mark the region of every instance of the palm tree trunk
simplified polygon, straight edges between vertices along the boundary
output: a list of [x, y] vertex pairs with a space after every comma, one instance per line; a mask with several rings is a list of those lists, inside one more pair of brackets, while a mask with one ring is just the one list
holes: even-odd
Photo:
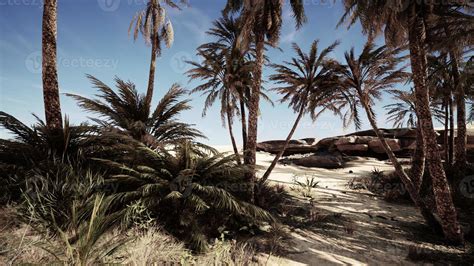
[[296, 129], [300, 121], [304, 114], [305, 109], [305, 105], [303, 104], [295, 121], [292, 128], [287, 137], [285, 141], [284, 145], [282, 149], [276, 156], [267, 170], [259, 182], [261, 184], [263, 184], [268, 178], [278, 162], [281, 157], [284, 153], [288, 145], [291, 140]]
[[449, 139], [449, 101], [447, 96], [445, 96], [443, 101], [444, 109], [444, 128], [443, 143], [444, 151], [445, 161], [447, 165], [451, 165], [450, 163], [451, 157], [450, 159], [449, 146], [450, 146]]
[[248, 135], [247, 146], [244, 158], [245, 164], [249, 166], [251, 170], [247, 176], [251, 186], [251, 201], [254, 202], [254, 193], [256, 174], [256, 153], [257, 143], [258, 121], [259, 104], [261, 83], [262, 83], [262, 73], [264, 62], [264, 51], [265, 37], [264, 33], [261, 31], [255, 35], [256, 51], [256, 60], [254, 70], [254, 82], [252, 90], [250, 94], [249, 107]]
[[384, 149], [395, 169], [396, 174], [397, 174], [405, 186], [405, 188], [413, 202], [414, 202], [415, 206], [419, 208], [422, 215], [425, 219], [428, 225], [435, 227], [439, 227], [437, 221], [429, 209], [423, 201], [419, 193], [419, 187], [415, 186], [415, 182], [408, 176], [400, 162], [398, 160], [385, 138], [380, 132], [376, 123], [375, 118], [370, 108], [367, 103], [363, 98], [361, 90], [358, 93], [367, 115], [367, 117], [374, 131], [381, 142]]
[[467, 142], [466, 115], [465, 90], [460, 81], [459, 64], [457, 55], [453, 52], [450, 52], [450, 56], [453, 63], [453, 76], [455, 92], [455, 97], [457, 109], [457, 133], [455, 153], [455, 159], [456, 167], [461, 174], [465, 173], [467, 159], [466, 150]]
[[42, 72], [43, 94], [45, 111], [46, 123], [49, 128], [54, 129], [62, 129], [62, 118], [60, 102], [57, 69], [57, 0], [45, 0], [44, 5], [42, 27]]
[[457, 213], [452, 200], [450, 188], [446, 177], [438, 147], [436, 133], [434, 129], [433, 124], [430, 107], [429, 92], [426, 82], [427, 76], [425, 42], [426, 34], [424, 20], [414, 9], [412, 19], [410, 22], [409, 41], [411, 65], [413, 74], [413, 80], [415, 87], [415, 91], [417, 107], [417, 113], [426, 146], [427, 159], [429, 171], [432, 178], [433, 190], [437, 208], [437, 212], [441, 220], [441, 223], [445, 237], [450, 241], [454, 243], [463, 243], [463, 235], [457, 217]]
[[234, 153], [236, 157], [236, 160], [239, 165], [241, 165], [241, 162], [239, 153], [237, 145], [234, 137], [233, 130], [233, 123], [231, 117], [231, 113], [229, 109], [228, 109], [226, 114], [228, 127], [230, 137], [233, 148]]
[[450, 123], [449, 130], [449, 165], [452, 166], [454, 161], [454, 156], [455, 136], [454, 117], [454, 109], [452, 96], [450, 93], [448, 102], [449, 108], [449, 119]]
[[422, 133], [421, 129], [419, 125], [419, 120], [416, 129], [416, 146], [415, 151], [413, 155], [411, 170], [410, 175], [413, 182], [418, 191], [419, 191], [423, 182], [423, 178], [425, 170], [426, 160], [426, 148], [424, 144]]
[[145, 102], [146, 106], [150, 107], [153, 95], [155, 77], [156, 63], [158, 44], [158, 21], [156, 15], [155, 4], [156, 6], [155, 0], [151, 0], [152, 8], [152, 28], [151, 43], [152, 47], [151, 52], [151, 58], [149, 72], [149, 77], [147, 90], [145, 98]]
[[245, 151], [247, 148], [247, 120], [246, 116], [245, 103], [242, 97], [244, 97], [243, 94], [239, 97], [241, 97], [240, 102], [240, 106], [242, 130], [242, 136], [243, 150]]

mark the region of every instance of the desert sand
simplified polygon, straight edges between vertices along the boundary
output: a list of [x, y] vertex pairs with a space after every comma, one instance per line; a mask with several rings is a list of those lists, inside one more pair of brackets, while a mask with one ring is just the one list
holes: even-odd
[[[291, 165], [278, 164], [270, 177], [269, 182], [283, 184], [290, 189], [295, 186], [294, 182], [295, 178], [301, 182], [305, 181], [306, 177], [315, 177], [319, 187], [312, 189], [313, 204], [321, 215], [328, 215], [337, 216], [340, 222], [330, 225], [316, 224], [309, 228], [288, 228], [291, 237], [288, 241], [289, 250], [285, 256], [278, 257], [267, 254], [262, 254], [262, 261], [269, 265], [415, 265], [407, 259], [409, 249], [425, 253], [429, 253], [435, 250], [450, 253], [461, 253], [462, 251], [455, 248], [447, 248], [442, 245], [433, 245], [428, 236], [425, 242], [418, 236], [423, 234], [425, 229], [427, 236], [431, 233], [424, 225], [422, 217], [413, 206], [387, 202], [366, 190], [353, 190], [348, 187], [348, 183], [354, 178], [366, 176], [375, 168], [384, 171], [390, 171], [394, 168], [386, 162], [368, 158], [359, 158], [347, 164], [345, 168], [332, 170], [316, 168], [308, 168]], [[270, 164], [274, 155], [258, 152], [257, 157], [260, 175]], [[231, 147], [219, 146], [218, 151], [231, 152]]]

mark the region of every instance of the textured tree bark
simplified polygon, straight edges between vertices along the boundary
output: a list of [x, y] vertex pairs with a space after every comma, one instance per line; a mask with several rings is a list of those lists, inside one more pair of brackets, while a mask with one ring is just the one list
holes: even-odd
[[417, 113], [426, 147], [427, 164], [432, 178], [433, 188], [437, 209], [437, 213], [440, 218], [444, 234], [447, 240], [453, 243], [463, 243], [463, 235], [457, 217], [457, 213], [453, 203], [450, 189], [443, 166], [437, 142], [437, 137], [433, 125], [430, 107], [429, 92], [426, 82], [427, 75], [426, 62], [425, 40], [426, 36], [424, 20], [418, 13], [414, 12], [415, 13], [410, 21], [409, 30], [409, 37], [410, 55], [417, 106]]
[[423, 182], [423, 178], [425, 170], [426, 160], [426, 149], [423, 138], [420, 126], [418, 121], [416, 129], [416, 146], [412, 161], [410, 176], [418, 192], [419, 191]]
[[445, 161], [447, 165], [451, 165], [450, 162], [449, 143], [449, 101], [447, 96], [445, 96], [443, 101], [444, 109], [444, 116], [445, 114], [444, 121], [444, 130], [443, 141], [444, 153]]
[[155, 8], [156, 4], [155, 0], [151, 0], [152, 8], [152, 28], [151, 43], [152, 47], [151, 52], [151, 57], [149, 73], [149, 77], [147, 90], [145, 98], [145, 102], [147, 106], [151, 107], [151, 103], [153, 96], [155, 76], [157, 52], [159, 39], [158, 38], [158, 27], [159, 27]]
[[450, 93], [448, 105], [449, 105], [449, 119], [450, 123], [449, 130], [449, 165], [452, 166], [454, 162], [454, 153], [455, 139], [455, 135], [454, 116], [454, 109], [452, 96]]
[[240, 102], [241, 121], [242, 138], [243, 148], [244, 151], [247, 150], [247, 120], [246, 116], [245, 103], [243, 99], [244, 95], [242, 94], [239, 96], [241, 97]]
[[453, 76], [455, 92], [455, 97], [457, 109], [457, 134], [455, 152], [455, 160], [456, 168], [462, 176], [465, 173], [467, 160], [466, 149], [467, 142], [466, 113], [465, 90], [460, 81], [459, 64], [457, 55], [453, 52], [450, 52], [450, 56], [453, 63]]
[[245, 164], [249, 166], [251, 171], [247, 176], [251, 186], [251, 201], [254, 202], [254, 193], [256, 174], [256, 153], [257, 143], [258, 121], [259, 104], [262, 79], [262, 71], [264, 63], [264, 52], [265, 36], [262, 30], [256, 33], [255, 39], [256, 47], [256, 64], [254, 70], [254, 82], [252, 90], [250, 94], [249, 106], [248, 109], [249, 113], [247, 147], [244, 154], [245, 154], [244, 159]]
[[415, 206], [419, 208], [420, 212], [428, 224], [429, 225], [437, 228], [439, 226], [435, 218], [432, 213], [423, 201], [419, 193], [419, 187], [416, 187], [414, 181], [410, 179], [410, 178], [396, 157], [391, 148], [382, 134], [381, 135], [374, 117], [369, 106], [365, 100], [361, 90], [359, 88], [358, 93], [360, 98], [366, 112], [367, 117], [374, 131], [381, 142], [384, 149], [395, 169], [395, 171], [405, 186], [405, 188], [413, 202], [414, 202]]
[[60, 102], [59, 91], [57, 68], [57, 0], [45, 0], [44, 5], [42, 25], [42, 72], [43, 94], [45, 111], [46, 123], [50, 129], [62, 129], [62, 118]]
[[234, 153], [236, 157], [236, 160], [239, 165], [241, 164], [241, 161], [238, 149], [233, 132], [233, 128], [232, 121], [231, 117], [230, 110], [227, 110], [227, 115], [226, 113], [228, 128], [230, 137]]
[[259, 183], [263, 184], [268, 178], [278, 162], [281, 157], [284, 153], [295, 131], [300, 121], [304, 114], [305, 109], [305, 105], [303, 104], [295, 121], [286, 139], [283, 147], [281, 151], [277, 154], [269, 167], [266, 171], [262, 178], [259, 181]]

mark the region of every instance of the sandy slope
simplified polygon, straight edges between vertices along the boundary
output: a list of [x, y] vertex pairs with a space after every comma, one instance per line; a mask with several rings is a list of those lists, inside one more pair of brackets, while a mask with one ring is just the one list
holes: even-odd
[[[271, 182], [276, 182], [292, 187], [294, 178], [304, 182], [306, 176], [315, 177], [320, 186], [312, 191], [315, 201], [314, 206], [324, 213], [334, 213], [339, 214], [343, 223], [330, 226], [316, 225], [308, 229], [291, 229], [290, 253], [282, 258], [270, 257], [268, 265], [409, 265], [414, 264], [406, 259], [409, 248], [421, 251], [444, 250], [449, 253], [458, 253], [462, 251], [455, 249], [446, 250], [444, 246], [431, 244], [428, 236], [425, 241], [419, 237], [420, 233], [427, 229], [423, 224], [423, 220], [414, 207], [408, 205], [392, 204], [378, 198], [366, 190], [350, 190], [347, 185], [352, 178], [363, 176], [369, 173], [375, 168], [385, 171], [389, 171], [393, 169], [389, 164], [373, 159], [361, 158], [351, 162], [343, 169], [332, 170], [291, 166], [278, 165], [270, 178]], [[265, 153], [257, 153], [257, 163], [263, 172], [271, 162], [273, 155]], [[222, 151], [230, 151], [230, 147], [216, 147]], [[427, 231], [427, 236], [432, 233]]]

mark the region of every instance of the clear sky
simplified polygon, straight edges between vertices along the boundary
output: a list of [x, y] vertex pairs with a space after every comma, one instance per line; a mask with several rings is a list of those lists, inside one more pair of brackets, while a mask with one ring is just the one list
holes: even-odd
[[[60, 89], [62, 93], [74, 93], [91, 97], [95, 92], [84, 74], [91, 74], [113, 87], [113, 76], [134, 82], [141, 92], [145, 92], [148, 78], [150, 51], [141, 38], [135, 42], [127, 34], [130, 21], [136, 12], [145, 7], [146, 0], [58, 0], [58, 69]], [[34, 123], [32, 112], [44, 118], [42, 95], [41, 66], [41, 30], [42, 8], [41, 0], [0, 0], [0, 110], [11, 114], [28, 124]], [[218, 18], [225, 4], [225, 0], [190, 0], [190, 6], [180, 11], [167, 9], [175, 29], [175, 41], [172, 48], [164, 50], [157, 62], [154, 102], [156, 102], [173, 83], [178, 83], [189, 89], [194, 88], [199, 82], [190, 82], [184, 73], [189, 68], [183, 61], [196, 60], [195, 49], [201, 44], [211, 40], [205, 33], [211, 25], [212, 21]], [[365, 41], [358, 24], [349, 30], [345, 27], [335, 28], [343, 12], [340, 1], [334, 4], [332, 0], [304, 0], [308, 21], [300, 31], [294, 31], [294, 24], [287, 5], [284, 11], [284, 24], [281, 36], [280, 46], [283, 51], [272, 50], [267, 53], [272, 63], [280, 63], [294, 55], [290, 43], [295, 42], [307, 51], [312, 41], [316, 39], [320, 39], [320, 47], [325, 47], [339, 39], [341, 43], [332, 56], [342, 60], [344, 52], [354, 45], [358, 51]], [[270, 96], [276, 103], [275, 107], [263, 102], [259, 131], [259, 140], [278, 139], [285, 138], [295, 118], [295, 114], [284, 104], [278, 103], [279, 96], [271, 92]], [[192, 95], [192, 110], [181, 115], [184, 121], [195, 124], [210, 139], [204, 142], [216, 145], [226, 145], [230, 143], [227, 131], [222, 125], [217, 105], [209, 111], [207, 117], [202, 118], [203, 97]], [[320, 138], [345, 133], [350, 133], [354, 128], [343, 129], [340, 119], [328, 113], [314, 123], [308, 118], [304, 118], [295, 134], [295, 138], [313, 137]], [[68, 115], [73, 123], [85, 122], [89, 114], [78, 108], [73, 100], [61, 95], [62, 113]], [[390, 102], [388, 95], [383, 102], [378, 105], [376, 112], [381, 126], [386, 126], [386, 115], [382, 107]], [[265, 83], [266, 88], [272, 88], [272, 83]], [[268, 76], [271, 70], [265, 69], [264, 74]], [[5, 136], [5, 132], [0, 129], [0, 136]], [[236, 126], [236, 135], [241, 129]], [[363, 127], [367, 128], [369, 123], [364, 123]]]

